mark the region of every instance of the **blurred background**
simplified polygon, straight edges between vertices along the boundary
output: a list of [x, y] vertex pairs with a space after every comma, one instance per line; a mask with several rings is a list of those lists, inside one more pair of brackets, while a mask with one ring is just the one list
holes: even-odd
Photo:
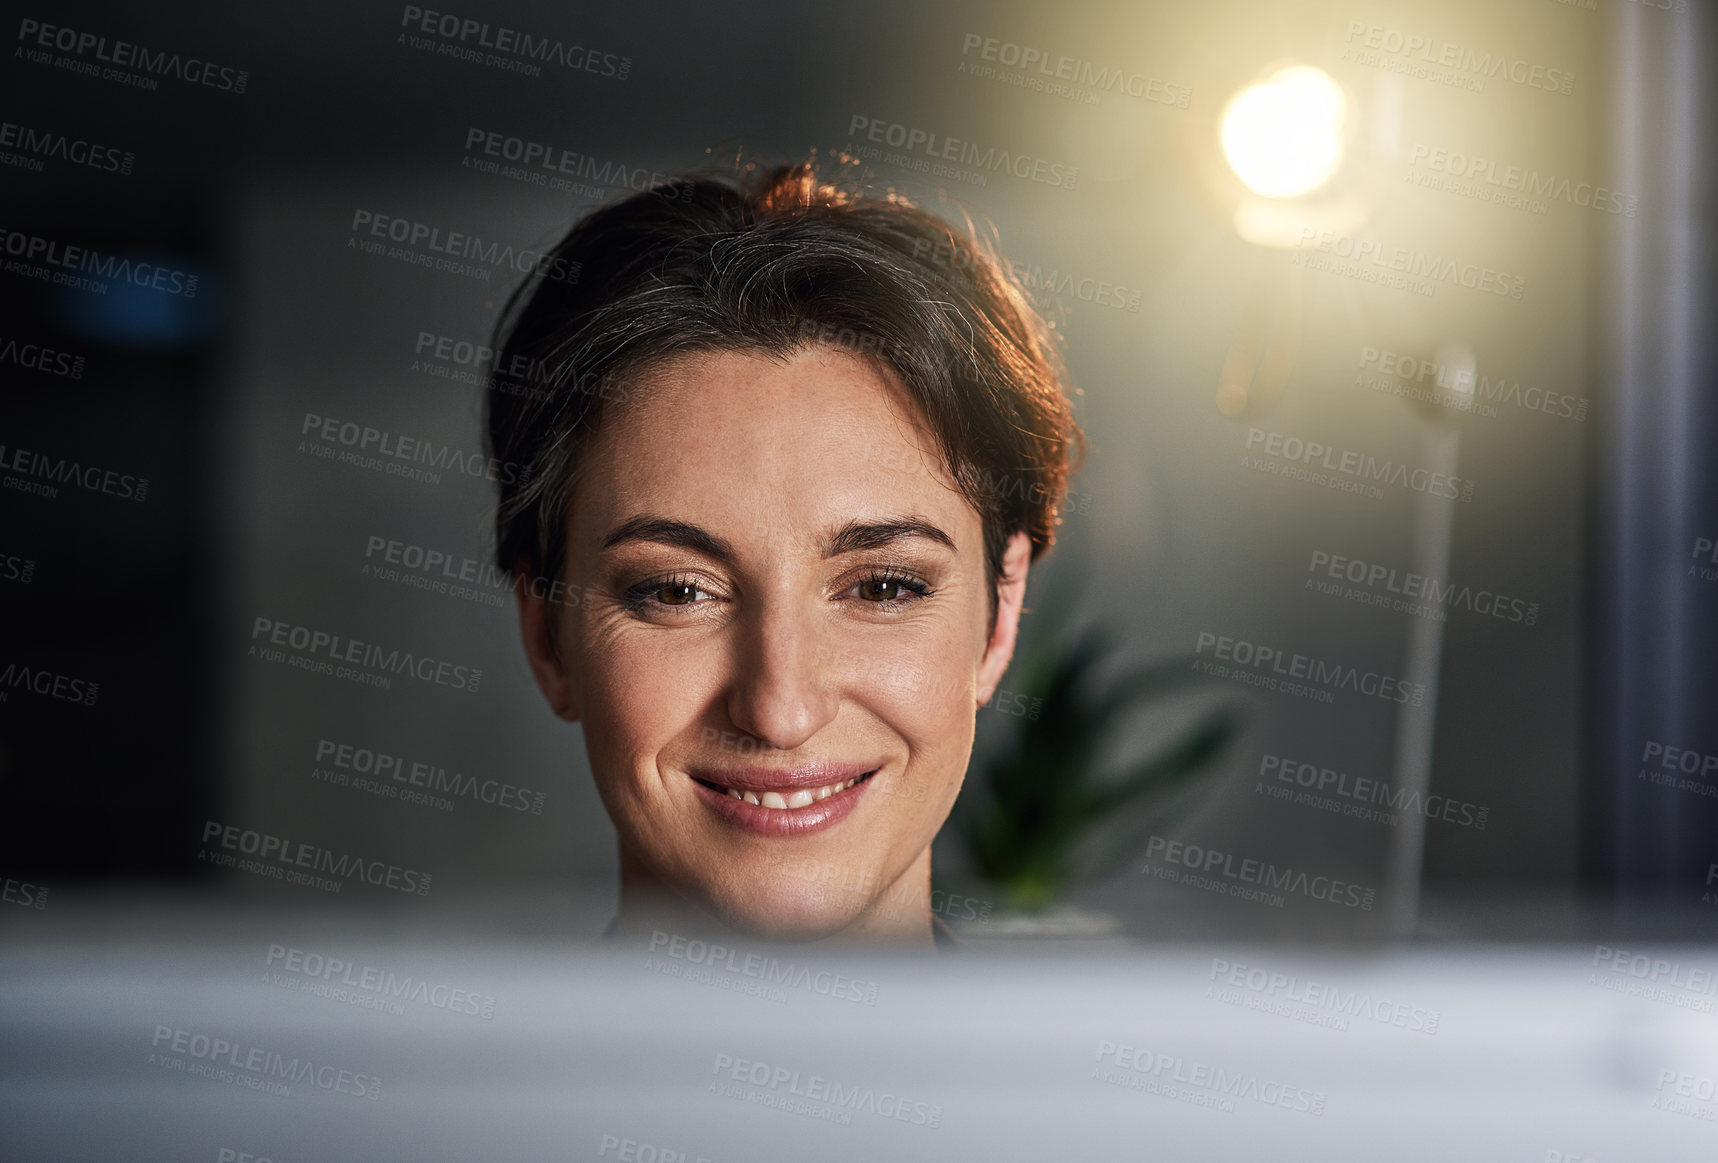
[[[1084, 967], [1098, 998], [1138, 956], [1142, 983], [1164, 980], [1163, 952], [1237, 941], [1398, 960], [1409, 990], [1468, 999], [1476, 1054], [1493, 1019], [1548, 1062], [1561, 1051], [1509, 958], [1600, 969], [1624, 942], [1675, 944], [1615, 981], [1692, 990], [1654, 1020], [1698, 1026], [1700, 1049], [1656, 1056], [1634, 1009], [1587, 1028], [1606, 1055], [1568, 1087], [1712, 1085], [1708, 975], [1718, 926], [1718, 407], [1714, 402], [1713, 14], [1706, 0], [1366, 3], [480, 6], [8, 6], [14, 43], [0, 87], [0, 874], [9, 1017], [19, 1050], [2, 1081], [7, 1108], [38, 1110], [19, 1158], [72, 1157], [69, 1110], [39, 1079], [88, 1074], [68, 1030], [98, 994], [142, 1050], [183, 1004], [300, 1032], [315, 1025], [254, 978], [312, 937], [381, 961], [510, 981], [518, 1019], [565, 1004], [550, 982], [614, 913], [617, 853], [577, 732], [548, 714], [521, 657], [509, 592], [488, 567], [493, 488], [480, 467], [481, 347], [522, 271], [505, 256], [547, 249], [582, 212], [674, 174], [814, 159], [988, 230], [1060, 336], [1090, 445], [1052, 555], [1033, 571], [1018, 658], [988, 707], [962, 799], [936, 847], [937, 909], [973, 947], [1036, 960], [995, 987], [1058, 1012], [1054, 965]], [[210, 820], [384, 861], [428, 878], [422, 895], [357, 885], [335, 894], [210, 864]], [[267, 639], [277, 623], [376, 644], [482, 676], [464, 685], [322, 673]], [[1526, 1137], [1487, 1158], [1697, 1157]], [[160, 999], [179, 973], [215, 975], [214, 992], [127, 1009], [115, 980]], [[752, 1140], [689, 1132], [652, 1149], [727, 1158]], [[217, 1154], [228, 1141], [160, 1133], [148, 1157]], [[581, 1153], [621, 1158], [623, 1132], [579, 1125]], [[937, 1140], [954, 1158], [1008, 1152], [997, 1139]], [[404, 438], [434, 448], [434, 465], [378, 456]], [[637, 973], [578, 962], [632, 1001]], [[286, 1155], [371, 1157], [351, 1138]], [[1326, 1120], [1284, 1150], [1324, 1158]], [[846, 1137], [819, 1148], [866, 1158], [870, 1141]], [[450, 263], [432, 240], [481, 239]], [[212, 1082], [186, 1111], [236, 1099]], [[1589, 987], [1558, 1013], [1617, 1000]], [[441, 801], [400, 796], [416, 771]], [[519, 1154], [567, 1157], [552, 1135]]]

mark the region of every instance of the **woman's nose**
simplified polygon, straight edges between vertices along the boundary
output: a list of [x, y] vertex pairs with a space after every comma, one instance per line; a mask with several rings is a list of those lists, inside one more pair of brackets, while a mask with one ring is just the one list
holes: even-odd
[[788, 609], [786, 603], [760, 608], [735, 621], [735, 666], [728, 699], [728, 709], [733, 725], [775, 748], [790, 750], [802, 746], [837, 715], [840, 698], [836, 673], [822, 639], [821, 611], [806, 608]]

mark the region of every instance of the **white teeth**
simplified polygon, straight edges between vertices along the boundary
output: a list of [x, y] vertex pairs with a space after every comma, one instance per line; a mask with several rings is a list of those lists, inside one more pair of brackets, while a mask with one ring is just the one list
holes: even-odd
[[819, 787], [815, 789], [797, 789], [784, 794], [776, 791], [757, 793], [730, 788], [723, 789], [728, 796], [744, 802], [772, 809], [781, 810], [801, 808], [851, 788], [864, 777], [856, 777], [841, 783]]

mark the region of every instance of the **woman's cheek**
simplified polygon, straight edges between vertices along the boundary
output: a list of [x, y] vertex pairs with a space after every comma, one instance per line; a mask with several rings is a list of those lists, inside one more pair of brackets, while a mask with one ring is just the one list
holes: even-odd
[[907, 744], [911, 766], [906, 775], [916, 789], [912, 794], [930, 807], [953, 797], [966, 764], [972, 740], [975, 704], [974, 671], [966, 652], [967, 644], [954, 634], [926, 647], [918, 656], [917, 668], [923, 680], [894, 688], [874, 708], [889, 728]]
[[575, 683], [587, 742], [596, 772], [629, 782], [637, 780], [636, 772], [654, 768], [654, 756], [677, 736], [702, 702], [689, 681], [700, 669], [679, 659], [665, 658], [659, 648], [626, 635], [598, 633], [573, 644], [580, 673]]

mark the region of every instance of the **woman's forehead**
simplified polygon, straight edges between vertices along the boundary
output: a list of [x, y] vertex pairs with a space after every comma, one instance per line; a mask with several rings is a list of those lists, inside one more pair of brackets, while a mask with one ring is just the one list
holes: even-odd
[[867, 360], [831, 349], [810, 349], [786, 358], [743, 352], [699, 353], [661, 362], [644, 374], [625, 411], [605, 422], [588, 452], [588, 470], [580, 475], [581, 508], [597, 522], [628, 519], [640, 506], [728, 518], [736, 511], [776, 514], [776, 521], [807, 530], [850, 520], [856, 513], [922, 511], [942, 525], [978, 518], [948, 473], [938, 447], [906, 393]]
[[829, 348], [808, 348], [785, 357], [749, 352], [700, 352], [661, 362], [642, 374], [625, 411], [604, 424], [611, 436], [591, 449], [619, 465], [628, 461], [655, 461], [659, 472], [666, 461], [731, 475], [778, 466], [791, 473], [813, 461], [897, 472], [927, 458], [932, 472], [943, 458], [921, 413], [906, 391], [874, 362]]

